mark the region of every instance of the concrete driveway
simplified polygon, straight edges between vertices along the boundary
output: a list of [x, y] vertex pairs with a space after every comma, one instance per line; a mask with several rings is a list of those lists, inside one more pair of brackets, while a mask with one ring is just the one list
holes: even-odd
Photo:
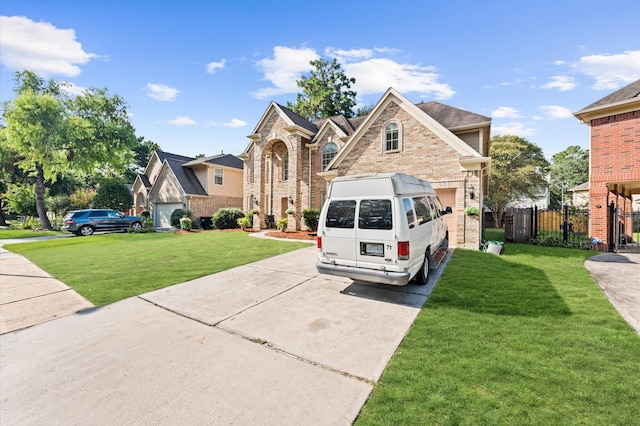
[[316, 247], [310, 247], [135, 297], [100, 308], [91, 309], [1, 336], [0, 352], [0, 424], [224, 424], [331, 425], [352, 423], [428, 296], [450, 254], [427, 286], [392, 287], [355, 284], [345, 279], [320, 275], [315, 270]]

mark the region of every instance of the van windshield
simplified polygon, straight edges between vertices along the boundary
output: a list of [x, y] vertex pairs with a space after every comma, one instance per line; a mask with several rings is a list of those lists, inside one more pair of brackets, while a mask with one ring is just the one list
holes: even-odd
[[381, 200], [361, 200], [360, 202], [358, 226], [361, 229], [369, 229], [388, 230], [392, 229], [392, 218], [391, 201], [387, 199]]
[[355, 218], [355, 214], [356, 200], [333, 200], [335, 201], [330, 201], [326, 216], [325, 225], [328, 228], [354, 228]]

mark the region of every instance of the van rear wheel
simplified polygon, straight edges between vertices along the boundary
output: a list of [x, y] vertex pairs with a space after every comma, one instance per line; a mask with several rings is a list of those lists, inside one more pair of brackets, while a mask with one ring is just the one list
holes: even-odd
[[416, 283], [419, 285], [423, 285], [427, 284], [429, 278], [430, 272], [430, 261], [431, 257], [428, 251], [425, 253], [424, 260], [422, 266], [420, 270], [416, 276]]

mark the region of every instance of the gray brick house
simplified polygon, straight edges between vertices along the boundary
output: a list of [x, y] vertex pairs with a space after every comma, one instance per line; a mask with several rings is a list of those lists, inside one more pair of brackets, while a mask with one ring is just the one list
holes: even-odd
[[236, 156], [229, 154], [222, 154], [198, 159], [156, 150], [152, 155], [143, 173], [139, 174], [134, 181], [132, 189], [134, 200], [135, 215], [145, 211], [149, 211], [155, 227], [167, 228], [171, 226], [170, 221], [171, 213], [177, 209], [189, 210], [194, 218], [211, 217], [218, 209], [230, 207], [242, 208], [242, 184], [243, 162]]
[[[244, 160], [243, 210], [259, 209], [261, 216], [288, 217], [290, 228], [303, 229], [301, 211], [309, 207], [320, 208], [324, 201], [329, 182], [338, 176], [368, 173], [401, 172], [430, 181], [444, 204], [453, 208], [455, 214], [448, 216], [451, 245], [478, 248], [482, 237], [483, 215], [467, 216], [464, 209], [475, 206], [481, 211], [487, 186], [487, 177], [490, 165], [489, 150], [491, 118], [435, 102], [415, 104], [390, 87], [367, 116], [349, 118], [338, 116], [311, 122], [275, 102], [271, 102], [250, 136], [250, 143], [239, 157]], [[288, 215], [286, 210], [294, 210], [294, 215]]]

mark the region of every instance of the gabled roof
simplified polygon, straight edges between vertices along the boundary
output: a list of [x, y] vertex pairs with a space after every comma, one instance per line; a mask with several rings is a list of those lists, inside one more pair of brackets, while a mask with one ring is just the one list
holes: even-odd
[[296, 113], [285, 107], [281, 105], [276, 103], [276, 104], [281, 110], [294, 124], [303, 128], [313, 133], [317, 132], [318, 128], [314, 123], [307, 120]]
[[592, 119], [626, 112], [640, 109], [640, 79], [610, 94], [591, 104], [577, 112], [572, 114], [584, 123], [589, 123]]
[[210, 164], [234, 168], [242, 170], [243, 168], [243, 161], [235, 155], [229, 154], [218, 154], [218, 155], [194, 159], [194, 160], [187, 162], [182, 165], [185, 167], [190, 167], [198, 165], [206, 164]]
[[[455, 135], [446, 127], [430, 115], [424, 111], [417, 105], [412, 103], [406, 98], [393, 88], [389, 88], [380, 100], [374, 107], [370, 113], [356, 129], [343, 148], [338, 153], [327, 167], [327, 170], [333, 169], [342, 162], [369, 128], [375, 121], [381, 113], [392, 101], [410, 114], [413, 118], [417, 120], [434, 133], [442, 140], [458, 152], [465, 162], [471, 164], [479, 160], [486, 161], [491, 161], [480, 154]], [[433, 109], [437, 111], [443, 111], [453, 107], [441, 108], [446, 106], [434, 102]], [[455, 109], [461, 112], [456, 115], [463, 116], [468, 112], [463, 110]], [[467, 113], [477, 117], [482, 117], [476, 114]], [[490, 119], [483, 117], [489, 121]]]
[[589, 105], [582, 110], [592, 109], [597, 107], [601, 107], [620, 102], [631, 100], [634, 98], [638, 98], [640, 94], [640, 79], [612, 93]]
[[170, 159], [185, 162], [187, 162], [195, 159], [194, 158], [170, 153], [159, 150], [156, 150], [155, 152], [160, 160], [160, 161], [164, 161], [166, 159]]
[[192, 169], [182, 166], [184, 165], [184, 161], [180, 159], [170, 158], [165, 158], [164, 164], [166, 164], [171, 170], [175, 176], [185, 193], [191, 195], [208, 195], [200, 183]]
[[434, 101], [426, 102], [427, 103], [422, 102], [415, 105], [420, 109], [433, 118], [446, 128], [450, 130], [471, 127], [478, 127], [484, 125], [489, 125], [491, 122], [491, 118], [474, 113], [461, 109], [443, 104]]
[[142, 183], [146, 188], [150, 188], [152, 185], [148, 178], [145, 174], [139, 173], [138, 176]]

